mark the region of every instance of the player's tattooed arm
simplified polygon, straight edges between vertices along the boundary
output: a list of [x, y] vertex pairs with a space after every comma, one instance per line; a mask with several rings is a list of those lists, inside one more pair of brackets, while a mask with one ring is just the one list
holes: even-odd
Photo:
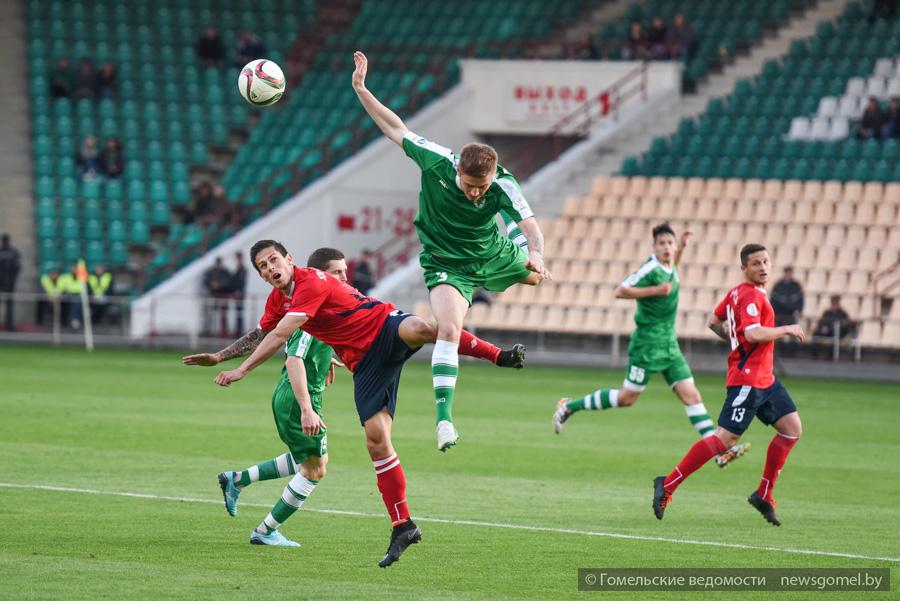
[[215, 353], [203, 353], [191, 355], [183, 357], [183, 364], [187, 365], [208, 366], [213, 366], [230, 359], [247, 355], [253, 351], [259, 344], [268, 332], [257, 327], [254, 331], [249, 332], [227, 347]]
[[529, 259], [526, 265], [527, 268], [538, 273], [544, 279], [552, 279], [552, 276], [545, 266], [543, 257], [544, 247], [544, 238], [536, 219], [532, 216], [518, 222], [519, 229], [527, 240]]
[[224, 361], [234, 358], [245, 356], [255, 350], [259, 344], [264, 338], [267, 332], [258, 327], [243, 336], [227, 347], [221, 350], [216, 353], [220, 361]]
[[724, 328], [724, 322], [720, 320], [716, 315], [712, 315], [709, 320], [708, 325], [709, 329], [725, 342], [729, 342], [729, 337]]

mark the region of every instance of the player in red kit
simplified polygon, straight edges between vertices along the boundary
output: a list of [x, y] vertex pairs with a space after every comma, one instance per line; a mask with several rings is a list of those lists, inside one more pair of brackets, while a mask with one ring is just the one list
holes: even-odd
[[[365, 430], [368, 450], [376, 473], [379, 490], [392, 521], [393, 530], [387, 553], [378, 564], [384, 568], [396, 561], [409, 545], [419, 542], [422, 531], [410, 520], [405, 491], [406, 479], [390, 438], [401, 371], [404, 364], [423, 344], [436, 340], [436, 326], [416, 316], [396, 310], [394, 305], [366, 296], [333, 276], [317, 269], [295, 267], [291, 256], [282, 244], [273, 240], [260, 240], [250, 250], [251, 261], [261, 277], [273, 287], [258, 327], [228, 347], [216, 353], [205, 353], [184, 357], [186, 365], [215, 365], [227, 359], [250, 354], [237, 369], [218, 373], [215, 382], [223, 387], [238, 381], [284, 346], [286, 340], [299, 328], [332, 347], [341, 360], [353, 374], [355, 402], [360, 421]], [[517, 344], [512, 351], [497, 352], [509, 362], [505, 365], [495, 356], [483, 357], [499, 365], [520, 367], [524, 348]], [[476, 356], [486, 343], [470, 335], [460, 353]], [[304, 433], [311, 435], [316, 434], [304, 424]]]
[[731, 345], [726, 382], [727, 394], [714, 435], [696, 442], [669, 476], [660, 476], [654, 479], [653, 509], [657, 518], [661, 520], [674, 492], [686, 478], [713, 457], [736, 444], [755, 416], [766, 425], [772, 425], [777, 432], [768, 448], [764, 470], [758, 489], [750, 494], [748, 501], [771, 525], [780, 526], [780, 521], [775, 513], [774, 486], [791, 450], [799, 439], [802, 429], [799, 414], [788, 392], [774, 376], [773, 367], [774, 341], [789, 336], [804, 340], [804, 332], [798, 324], [774, 327], [774, 312], [765, 291], [771, 268], [768, 252], [763, 245], [747, 244], [741, 250], [741, 268], [746, 280], [728, 292], [716, 308], [709, 322], [710, 329]]

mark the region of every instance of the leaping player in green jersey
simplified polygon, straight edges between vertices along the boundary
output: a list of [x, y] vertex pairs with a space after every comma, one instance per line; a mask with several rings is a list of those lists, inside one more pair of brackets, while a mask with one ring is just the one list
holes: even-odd
[[[376, 98], [366, 87], [367, 59], [363, 53], [356, 52], [352, 85], [363, 107], [386, 137], [398, 145], [422, 170], [418, 212], [414, 223], [424, 248], [419, 257], [438, 330], [432, 361], [432, 373], [437, 412], [437, 430], [438, 449], [444, 451], [456, 444], [459, 435], [453, 424], [451, 411], [458, 370], [458, 345], [463, 322], [475, 288], [482, 287], [491, 291], [502, 291], [517, 283], [535, 285], [551, 277], [543, 261], [544, 240], [539, 226], [514, 177], [499, 165], [495, 149], [483, 144], [471, 143], [464, 146], [459, 155], [410, 131], [399, 117]], [[528, 252], [500, 232], [495, 219], [498, 212], [506, 213], [516, 224], [527, 242]]]
[[[285, 345], [286, 360], [281, 376], [273, 393], [272, 408], [278, 434], [288, 448], [289, 452], [241, 471], [226, 471], [218, 475], [227, 513], [236, 517], [238, 500], [241, 490], [254, 482], [285, 477], [293, 475], [273, 509], [252, 532], [250, 538], [250, 544], [295, 547], [301, 546], [280, 533], [278, 528], [300, 508], [325, 475], [327, 462], [327, 438], [322, 407], [324, 388], [334, 380], [333, 350], [330, 346], [297, 328]], [[343, 253], [333, 248], [319, 248], [308, 259], [308, 266], [329, 273], [342, 281], [347, 282], [347, 266]], [[203, 354], [185, 358], [185, 363], [191, 365], [215, 365], [213, 355]], [[301, 361], [304, 369], [299, 369]]]
[[[684, 250], [693, 233], [689, 230], [683, 232], [679, 241], [668, 223], [662, 223], [652, 230], [654, 254], [615, 289], [615, 298], [636, 299], [637, 309], [634, 318], [636, 326], [631, 336], [628, 349], [629, 361], [622, 389], [600, 389], [579, 398], [563, 398], [559, 400], [552, 420], [555, 432], [560, 433], [564, 424], [575, 412], [585, 409], [602, 410], [619, 407], [627, 407], [635, 403], [654, 373], [662, 373], [666, 381], [684, 405], [688, 419], [701, 437], [713, 436], [715, 426], [707, 412], [693, 378], [691, 370], [680, 349], [675, 330], [675, 325], [680, 285], [677, 269]], [[746, 452], [749, 442], [731, 447], [717, 457], [718, 466], [723, 467]]]

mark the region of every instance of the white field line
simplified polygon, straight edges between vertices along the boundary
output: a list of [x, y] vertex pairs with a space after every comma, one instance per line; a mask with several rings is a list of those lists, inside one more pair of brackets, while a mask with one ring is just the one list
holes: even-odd
[[[766, 546], [691, 539], [686, 539], [592, 531], [562, 528], [467, 520], [456, 520], [413, 516], [417, 522], [483, 527], [607, 538], [705, 546], [805, 555], [882, 561], [900, 563], [900, 557], [873, 556], [860, 554], [795, 548]], [[222, 499], [207, 499], [114, 491], [109, 491], [45, 485], [9, 483], [0, 482], [0, 488], [12, 488], [113, 496], [155, 500], [213, 504], [222, 504]], [[387, 519], [387, 515], [352, 511], [328, 509], [318, 509], [304, 507], [301, 511], [351, 516]], [[251, 503], [247, 502], [240, 505], [246, 507], [272, 508], [272, 504]]]

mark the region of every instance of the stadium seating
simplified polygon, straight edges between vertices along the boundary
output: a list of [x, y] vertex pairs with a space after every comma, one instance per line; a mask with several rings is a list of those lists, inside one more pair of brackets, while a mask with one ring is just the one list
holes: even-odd
[[622, 163], [621, 172], [626, 175], [698, 177], [804, 179], [833, 179], [841, 181], [893, 181], [900, 177], [900, 147], [895, 140], [860, 142], [853, 137], [855, 121], [861, 117], [864, 101], [870, 94], [885, 100], [892, 90], [900, 92], [900, 65], [892, 58], [900, 53], [900, 20], [869, 22], [862, 4], [853, 1], [836, 23], [822, 22], [813, 38], [794, 42], [784, 59], [768, 61], [756, 77], [739, 81], [727, 99], [713, 98], [699, 119], [684, 119], [674, 135], [657, 139], [642, 157], [632, 157]]
[[[590, 195], [569, 199], [559, 217], [542, 223], [554, 285], [537, 287], [516, 286], [501, 294], [489, 307], [474, 305], [470, 318], [472, 327], [586, 334], [628, 334], [633, 326], [634, 303], [614, 299], [613, 289], [651, 253], [650, 230], [666, 218], [679, 230], [689, 226], [696, 234], [679, 270], [682, 286], [678, 318], [679, 335], [685, 338], [710, 338], [705, 318], [729, 288], [742, 280], [737, 257], [741, 244], [758, 240], [770, 245], [776, 280], [782, 267], [791, 263], [806, 292], [808, 317], [815, 318], [826, 308], [830, 294], [841, 293], [845, 307], [853, 318], [871, 318], [875, 310], [868, 292], [870, 276], [900, 259], [900, 183], [841, 182], [679, 178], [616, 177], [595, 179]], [[868, 324], [865, 330], [869, 346], [897, 346], [893, 329]]]
[[[290, 2], [261, 0], [251, 9], [244, 2], [203, 0], [130, 4], [105, 0], [91, 1], [27, 0], [29, 80], [31, 84], [33, 144], [42, 271], [59, 262], [90, 252], [93, 262], [123, 265], [128, 262], [127, 243], [146, 244], [149, 224], [166, 225], [170, 220], [163, 205], [183, 205], [190, 201], [189, 168], [207, 162], [207, 145], [227, 143], [229, 125], [243, 125], [251, 110], [234, 91], [236, 68], [200, 69], [193, 46], [205, 26], [219, 25], [229, 62], [239, 30], [250, 23], [260, 33], [272, 60], [283, 61], [283, 52], [316, 8], [313, 0]], [[108, 61], [118, 68], [118, 91], [114, 99], [50, 99], [49, 78], [59, 57], [75, 62], [84, 57], [93, 60], [96, 66]], [[74, 157], [81, 140], [88, 135], [121, 139], [127, 164], [123, 180], [101, 183], [76, 181]], [[121, 221], [103, 211], [90, 213], [99, 229], [88, 230], [86, 199], [124, 200], [128, 208], [124, 237], [112, 224]], [[65, 231], [69, 238], [55, 238], [66, 217], [75, 220]], [[155, 203], [150, 224], [147, 211], [136, 208], [146, 201]], [[62, 206], [68, 200], [76, 201], [74, 206]], [[66, 253], [59, 253], [64, 239]]]

